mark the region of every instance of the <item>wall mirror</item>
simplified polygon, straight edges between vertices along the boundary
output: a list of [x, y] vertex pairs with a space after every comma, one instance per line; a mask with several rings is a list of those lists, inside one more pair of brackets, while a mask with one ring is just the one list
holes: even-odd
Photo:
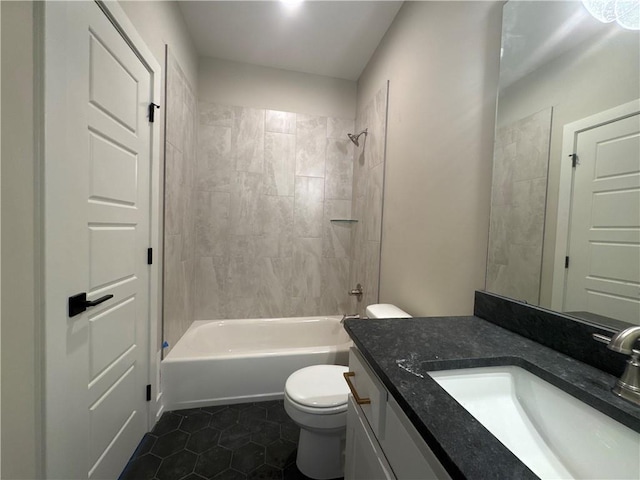
[[590, 322], [617, 328], [640, 323], [640, 129], [640, 31], [622, 27], [618, 22], [602, 23], [584, 6], [595, 1], [511, 1], [504, 5], [499, 93], [497, 109], [486, 289], [491, 292], [572, 315]]

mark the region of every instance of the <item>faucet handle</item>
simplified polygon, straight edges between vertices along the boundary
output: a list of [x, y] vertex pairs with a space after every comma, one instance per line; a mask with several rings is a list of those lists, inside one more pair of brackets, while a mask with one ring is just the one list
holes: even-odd
[[630, 354], [634, 353], [634, 346], [636, 341], [640, 339], [640, 326], [634, 326], [621, 331], [614, 335], [609, 343], [608, 348], [619, 353]]
[[640, 325], [634, 327], [630, 327], [617, 333], [611, 338], [601, 334], [595, 333], [591, 335], [595, 340], [607, 344], [607, 348], [617, 352], [630, 355], [623, 373], [612, 389], [613, 393], [637, 405], [640, 405], [640, 351], [633, 348], [635, 343], [640, 339]]
[[633, 348], [634, 344], [640, 337], [640, 326], [638, 327], [631, 327], [618, 333], [611, 337], [597, 333], [593, 333], [592, 337], [594, 340], [607, 345], [609, 349], [620, 353], [629, 354], [639, 353], [639, 351]]
[[594, 340], [608, 345], [611, 341], [611, 337], [608, 337], [604, 335], [596, 333], [594, 333], [593, 332], [592, 337]]

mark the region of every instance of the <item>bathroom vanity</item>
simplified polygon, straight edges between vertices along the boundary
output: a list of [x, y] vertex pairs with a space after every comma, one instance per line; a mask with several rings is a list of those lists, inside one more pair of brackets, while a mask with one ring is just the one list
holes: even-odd
[[353, 392], [348, 401], [345, 471], [345, 478], [362, 480], [408, 478], [433, 479], [450, 479], [444, 468], [389, 392], [367, 364], [362, 355], [356, 348], [352, 348], [349, 356], [350, 387]]
[[[344, 324], [356, 347], [350, 353], [350, 378], [355, 394], [349, 397], [345, 475], [346, 479], [401, 478], [539, 478], [534, 472], [434, 380], [429, 373], [437, 371], [497, 366], [515, 366], [528, 371], [569, 396], [580, 405], [585, 404], [602, 413], [624, 431], [626, 444], [617, 451], [617, 447], [608, 452], [588, 452], [592, 477], [619, 478], [627, 475], [610, 471], [610, 466], [621, 460], [635, 479], [640, 471], [640, 408], [617, 397], [611, 392], [616, 376], [476, 316], [392, 320], [349, 320]], [[593, 425], [587, 421], [574, 425], [577, 431], [583, 428], [582, 438], [596, 435]], [[624, 356], [613, 360], [623, 366]], [[583, 445], [573, 445], [579, 452]], [[597, 471], [599, 463], [604, 471]]]

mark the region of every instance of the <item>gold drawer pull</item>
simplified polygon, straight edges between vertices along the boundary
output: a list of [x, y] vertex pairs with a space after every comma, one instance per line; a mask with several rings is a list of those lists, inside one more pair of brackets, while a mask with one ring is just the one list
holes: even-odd
[[361, 398], [358, 394], [356, 390], [349, 377], [355, 377], [355, 372], [344, 372], [343, 375], [352, 394], [355, 400], [358, 405], [368, 404], [372, 403], [371, 402], [370, 398]]

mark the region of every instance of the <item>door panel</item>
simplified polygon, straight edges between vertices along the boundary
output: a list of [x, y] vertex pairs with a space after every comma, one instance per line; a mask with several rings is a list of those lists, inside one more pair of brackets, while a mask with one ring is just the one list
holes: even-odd
[[[152, 78], [149, 71], [94, 2], [52, 2], [45, 5], [45, 111], [45, 296], [46, 300], [45, 471], [47, 478], [117, 478], [147, 428], [146, 385], [149, 381], [149, 267], [146, 262], [146, 252], [150, 244], [150, 212], [151, 128], [147, 118], [147, 109], [152, 97]], [[66, 303], [68, 297], [84, 290], [89, 301], [110, 294], [113, 298], [74, 317], [68, 317]]]
[[595, 179], [601, 180], [607, 177], [611, 177], [638, 173], [638, 164], [637, 159], [632, 155], [628, 155], [629, 152], [636, 152], [640, 151], [640, 138], [636, 136], [627, 136], [629, 137], [620, 138], [598, 144], [595, 171]]
[[113, 469], [113, 465], [119, 463], [122, 458], [128, 458], [135, 449], [140, 439], [135, 440], [137, 433], [137, 429], [136, 425], [137, 417], [132, 415], [125, 423], [105, 450], [104, 453], [94, 465], [90, 472], [90, 478], [99, 479], [103, 479], [114, 478]]
[[90, 317], [89, 342], [91, 346], [90, 357], [90, 380], [94, 379], [117, 359], [134, 346], [136, 335], [135, 324], [129, 320], [136, 317], [136, 297], [133, 296]]
[[613, 228], [636, 229], [640, 227], [640, 191], [636, 190], [634, 185], [616, 185], [619, 190], [602, 192], [597, 192], [593, 194], [592, 217], [592, 228]]
[[93, 223], [88, 226], [89, 234], [90, 258], [90, 284], [92, 289], [108, 284], [112, 282], [135, 276], [136, 253], [136, 224], [126, 224], [112, 225], [108, 223]]
[[619, 281], [632, 283], [637, 281], [638, 269], [637, 265], [640, 265], [640, 246], [636, 245], [612, 243], [603, 243], [591, 242], [589, 257], [591, 259], [590, 272], [590, 276], [597, 278], [615, 278]]
[[135, 206], [137, 194], [137, 181], [138, 159], [136, 154], [121, 147], [108, 138], [98, 136], [97, 132], [90, 132], [90, 150], [91, 172], [90, 200], [100, 200], [113, 203], [119, 203], [129, 206]]
[[109, 45], [118, 52], [115, 57], [104, 44], [94, 36], [93, 30], [90, 34], [90, 80], [89, 87], [91, 103], [135, 133], [137, 128], [138, 81], [125, 67], [122, 62], [127, 63], [127, 52], [117, 46]]
[[90, 465], [94, 465], [117, 435], [123, 426], [133, 419], [139, 412], [134, 412], [121, 408], [122, 405], [135, 404], [134, 392], [135, 388], [135, 381], [134, 366], [131, 366], [94, 404], [89, 407], [90, 413], [90, 421], [89, 425], [90, 435]]
[[616, 293], [607, 293], [605, 290], [611, 285], [600, 286], [602, 285], [595, 285], [593, 290], [588, 288], [586, 289], [587, 307], [587, 311], [606, 317], [626, 320], [630, 323], [635, 323], [630, 320], [638, 318], [638, 303], [637, 299], [629, 297]]

